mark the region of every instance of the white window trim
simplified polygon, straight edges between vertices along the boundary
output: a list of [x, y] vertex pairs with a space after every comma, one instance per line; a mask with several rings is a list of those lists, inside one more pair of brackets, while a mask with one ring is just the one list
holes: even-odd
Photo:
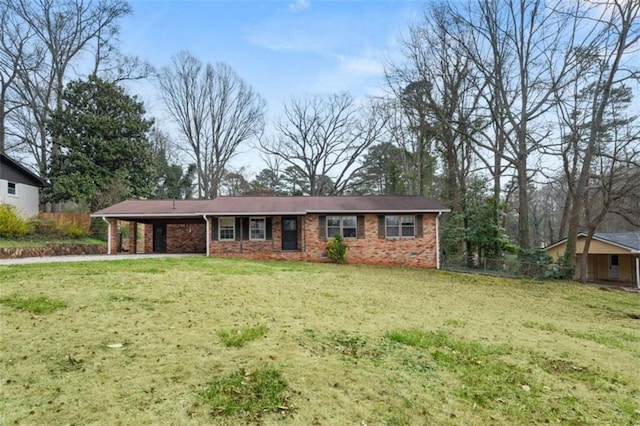
[[[332, 215], [326, 217], [325, 235], [329, 238], [331, 238], [334, 236], [329, 234], [329, 217], [336, 217], [340, 218], [340, 235], [345, 239], [357, 239], [358, 231], [358, 219], [357, 215]], [[355, 218], [355, 236], [351, 237], [344, 237], [344, 218]], [[350, 228], [352, 227], [347, 227]]]
[[[8, 181], [7, 184], [7, 195], [13, 197], [18, 197], [18, 183]], [[13, 183], [15, 192], [13, 193], [10, 192], [9, 185]]]
[[[390, 239], [400, 239], [404, 238], [405, 239], [416, 238], [416, 225], [417, 219], [415, 215], [385, 215], [385, 224], [384, 222], [385, 230], [385, 238]], [[413, 217], [413, 235], [406, 235], [408, 236], [403, 235], [403, 219], [402, 221], [403, 216], [406, 217]], [[389, 226], [387, 224], [387, 217], [398, 217], [398, 225], [392, 227], [398, 229], [398, 236], [389, 236], [388, 233]]]
[[[236, 233], [235, 226], [235, 217], [219, 217], [218, 220], [218, 241], [235, 241], [235, 231]], [[233, 224], [233, 238], [222, 238], [221, 232], [222, 230], [221, 221], [223, 221], [224, 220], [231, 220]]]
[[[263, 217], [250, 217], [249, 222], [249, 240], [252, 241], [265, 241], [266, 239], [266, 217], [262, 216]], [[254, 238], [252, 235], [252, 230], [251, 223], [256, 220], [262, 220], [264, 224], [264, 228], [262, 229], [264, 237], [260, 238]]]

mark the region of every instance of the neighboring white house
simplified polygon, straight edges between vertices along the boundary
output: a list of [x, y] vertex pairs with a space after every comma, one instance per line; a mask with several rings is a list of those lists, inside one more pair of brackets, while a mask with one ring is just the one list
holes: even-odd
[[29, 217], [37, 215], [39, 211], [39, 192], [40, 188], [48, 184], [35, 174], [4, 153], [0, 152], [0, 204], [6, 204], [14, 206], [21, 216], [25, 217]]

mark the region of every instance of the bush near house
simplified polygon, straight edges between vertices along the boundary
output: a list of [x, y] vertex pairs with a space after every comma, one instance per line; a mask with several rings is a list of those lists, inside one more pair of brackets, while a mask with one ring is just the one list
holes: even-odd
[[327, 242], [327, 249], [328, 257], [337, 263], [342, 264], [345, 260], [348, 247], [344, 242], [343, 238], [340, 234], [336, 234]]
[[0, 237], [7, 238], [19, 238], [23, 237], [29, 233], [29, 228], [27, 223], [25, 220], [21, 219], [14, 207], [4, 204], [0, 204]]

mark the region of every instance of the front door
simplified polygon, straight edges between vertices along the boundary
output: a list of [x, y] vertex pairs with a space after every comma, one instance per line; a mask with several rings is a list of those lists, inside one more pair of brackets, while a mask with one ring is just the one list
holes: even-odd
[[295, 217], [282, 217], [282, 251], [291, 250], [298, 250], [298, 241], [297, 218]]
[[166, 253], [166, 224], [153, 224], [153, 253]]
[[619, 255], [610, 255], [609, 258], [609, 279], [619, 279], [620, 275], [619, 266]]

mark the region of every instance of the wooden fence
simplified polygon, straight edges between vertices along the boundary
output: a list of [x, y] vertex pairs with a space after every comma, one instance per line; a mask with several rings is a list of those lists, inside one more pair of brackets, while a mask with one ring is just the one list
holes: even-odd
[[90, 215], [87, 213], [46, 213], [42, 212], [38, 214], [41, 219], [50, 221], [55, 222], [58, 226], [63, 225], [73, 225], [78, 227], [82, 229], [87, 233], [90, 231], [91, 221]]

